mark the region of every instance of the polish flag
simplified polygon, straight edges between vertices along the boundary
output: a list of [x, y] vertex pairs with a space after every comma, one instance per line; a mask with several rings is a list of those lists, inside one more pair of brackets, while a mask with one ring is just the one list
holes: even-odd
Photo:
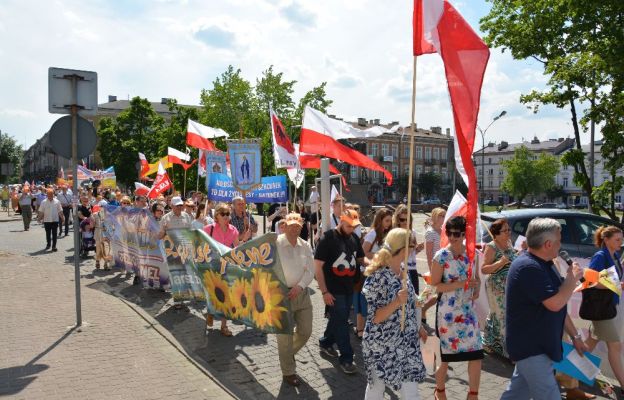
[[466, 242], [467, 255], [471, 262], [467, 277], [472, 276], [472, 265], [474, 260], [476, 243], [477, 208], [478, 200], [476, 174], [472, 159], [483, 78], [490, 54], [487, 46], [453, 6], [446, 0], [415, 0], [413, 22], [413, 56], [438, 52], [443, 60], [452, 107], [456, 133], [455, 148], [456, 167], [468, 188], [466, 217], [467, 221]]
[[270, 116], [272, 132], [273, 149], [275, 164], [276, 168], [296, 168], [297, 164], [297, 158], [293, 144], [290, 139], [286, 134], [285, 128], [272, 108], [270, 108]]
[[[304, 170], [307, 169], [320, 169], [321, 160], [319, 156], [310, 154], [304, 153], [297, 151], [299, 162], [300, 168]], [[339, 171], [330, 161], [329, 166], [329, 170], [332, 174], [337, 175], [341, 175], [341, 179], [345, 190], [350, 191], [347, 185], [345, 177]], [[295, 144], [295, 148], [299, 151], [299, 144]]]
[[184, 161], [189, 161], [191, 156], [187, 154], [175, 149], [171, 147], [168, 147], [168, 160], [170, 163], [179, 164], [184, 166], [185, 165]]
[[197, 162], [198, 168], [198, 176], [200, 176], [205, 177], [207, 173], [206, 160], [206, 155], [204, 151], [205, 150], [199, 149], [198, 160], [198, 164]]
[[306, 105], [305, 109], [300, 139], [300, 150], [306, 153], [319, 155], [341, 160], [348, 164], [382, 172], [386, 177], [388, 186], [391, 186], [393, 178], [391, 173], [365, 155], [354, 149], [348, 147], [338, 142], [337, 139], [356, 139], [374, 137], [397, 129], [397, 125], [390, 130], [377, 126], [363, 130], [357, 129], [346, 123], [335, 119], [331, 119], [321, 112]]
[[203, 125], [190, 119], [189, 118], [187, 128], [187, 139], [186, 143], [190, 146], [200, 149], [211, 151], [219, 151], [209, 139], [213, 139], [219, 137], [228, 137], [228, 133], [219, 128], [214, 128]]
[[154, 183], [152, 187], [148, 192], [147, 196], [151, 199], [157, 198], [160, 194], [172, 187], [172, 182], [171, 182], [165, 169], [160, 162], [159, 164], [157, 176]]
[[148, 195], [150, 188], [147, 186], [139, 182], [135, 182], [135, 195]]
[[148, 174], [146, 173], [150, 170], [150, 166], [145, 156], [143, 153], [140, 152], [138, 153], [141, 165], [141, 169], [139, 174], [139, 178], [143, 178]]

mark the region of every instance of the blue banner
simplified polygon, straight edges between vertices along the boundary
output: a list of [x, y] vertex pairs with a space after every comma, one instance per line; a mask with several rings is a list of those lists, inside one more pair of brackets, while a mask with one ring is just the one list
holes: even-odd
[[260, 142], [256, 139], [240, 140], [241, 141], [228, 140], [228, 150], [230, 161], [233, 186], [240, 191], [251, 191], [256, 187], [261, 184], [261, 159]]
[[[278, 176], [262, 177], [261, 184], [259, 187], [247, 193], [246, 200], [249, 203], [284, 203], [288, 201], [288, 189], [286, 177], [285, 175]], [[221, 201], [228, 202], [234, 197], [243, 195], [233, 187], [232, 179], [225, 174], [210, 174], [208, 179], [207, 192], [208, 199], [216, 201]]]

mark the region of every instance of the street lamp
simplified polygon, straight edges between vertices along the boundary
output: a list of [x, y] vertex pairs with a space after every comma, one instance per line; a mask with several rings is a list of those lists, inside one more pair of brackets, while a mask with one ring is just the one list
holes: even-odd
[[496, 121], [506, 115], [507, 113], [506, 111], [502, 111], [498, 116], [494, 117], [488, 126], [483, 130], [477, 125], [482, 137], [482, 146], [481, 157], [482, 161], [481, 176], [481, 205], [483, 209], [484, 204], [484, 200], [485, 195], [484, 190], [485, 183], [484, 174], [485, 165], [484, 161], [485, 143], [485, 135], [487, 131], [492, 125]]

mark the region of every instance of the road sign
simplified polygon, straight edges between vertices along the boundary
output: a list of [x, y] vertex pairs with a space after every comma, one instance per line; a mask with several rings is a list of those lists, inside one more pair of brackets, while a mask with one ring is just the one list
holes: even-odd
[[[98, 106], [97, 101], [97, 72], [75, 70], [50, 67], [48, 71], [49, 95], [49, 113], [71, 114], [71, 105], [78, 105], [78, 115], [96, 115]], [[76, 84], [75, 91], [73, 85], [74, 79]]]
[[[50, 130], [49, 141], [52, 148], [56, 154], [68, 159], [72, 159], [72, 135], [71, 126], [72, 116], [65, 116], [58, 119], [52, 126]], [[77, 134], [77, 142], [78, 152], [77, 157], [80, 159], [92, 154], [95, 149], [97, 141], [96, 131], [91, 122], [79, 116], [78, 115]]]

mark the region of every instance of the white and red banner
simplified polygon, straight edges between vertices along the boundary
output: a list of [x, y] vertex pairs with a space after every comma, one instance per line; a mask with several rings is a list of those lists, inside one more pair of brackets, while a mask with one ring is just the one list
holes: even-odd
[[386, 129], [382, 127], [378, 126], [363, 130], [357, 129], [342, 121], [330, 118], [321, 112], [306, 105], [304, 113], [303, 122], [300, 139], [300, 151], [306, 153], [324, 156], [340, 160], [348, 164], [382, 172], [386, 177], [388, 186], [391, 186], [393, 179], [392, 174], [367, 156], [354, 149], [348, 147], [338, 142], [338, 139], [351, 139], [375, 137], [387, 132], [396, 130], [396, 126], [391, 129]]
[[185, 165], [185, 161], [189, 162], [190, 158], [190, 155], [182, 152], [171, 147], [168, 147], [168, 162], [176, 164]]
[[157, 198], [161, 194], [167, 190], [172, 187], [172, 183], [168, 176], [167, 172], [160, 162], [159, 164], [158, 171], [155, 181], [153, 185], [148, 194], [149, 199]]
[[147, 186], [139, 182], [135, 182], [135, 196], [138, 195], [142, 195], [147, 196], [150, 190], [151, 189]]
[[148, 161], [143, 153], [139, 152], [138, 154], [140, 159], [141, 169], [139, 174], [139, 178], [142, 179], [145, 177], [150, 169], [150, 166]]
[[[475, 139], [475, 130], [479, 111], [482, 82], [490, 53], [486, 45], [448, 0], [414, 0], [413, 35], [413, 48], [414, 56], [438, 52], [444, 63], [447, 82], [453, 113], [456, 134], [455, 147], [456, 167], [468, 187], [468, 192], [466, 216], [467, 221], [466, 238], [467, 256], [474, 262], [475, 251], [478, 199], [476, 175], [472, 157]], [[469, 269], [469, 276], [473, 272]]]
[[297, 158], [295, 149], [290, 139], [286, 134], [286, 131], [282, 123], [271, 107], [270, 110], [270, 118], [271, 122], [274, 159], [276, 168], [297, 168]]
[[206, 126], [190, 119], [189, 118], [187, 126], [187, 132], [186, 143], [190, 146], [201, 149], [212, 151], [216, 151], [218, 150], [210, 140], [219, 137], [228, 137], [228, 133], [219, 128], [214, 128]]

